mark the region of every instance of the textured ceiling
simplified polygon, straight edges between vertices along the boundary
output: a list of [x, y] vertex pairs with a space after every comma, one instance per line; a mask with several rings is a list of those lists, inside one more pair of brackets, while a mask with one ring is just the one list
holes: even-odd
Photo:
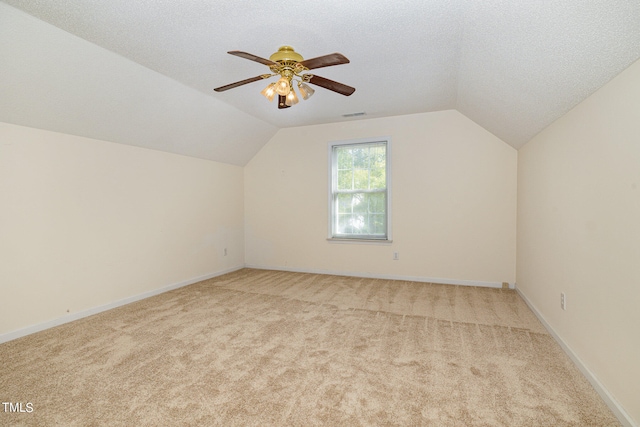
[[[19, 57], [23, 64], [14, 66], [13, 74], [0, 77], [15, 79], [10, 94], [14, 107], [20, 94], [14, 83], [46, 87], [47, 74], [80, 69], [91, 75], [98, 60], [103, 80], [60, 79], [52, 95], [62, 97], [82, 97], [82, 86], [101, 99], [117, 91], [126, 100], [118, 104], [123, 116], [149, 120], [141, 110], [153, 105], [158, 116], [188, 121], [196, 133], [179, 147], [160, 136], [135, 135], [135, 123], [126, 124], [117, 136], [111, 128], [91, 134], [91, 127], [100, 128], [98, 123], [74, 132], [71, 117], [45, 120], [70, 122], [55, 129], [243, 165], [279, 128], [358, 119], [342, 117], [343, 113], [367, 112], [363, 119], [455, 108], [516, 149], [640, 57], [640, 3], [636, 0], [581, 1], [439, 0], [352, 1], [336, 0], [313, 1], [301, 0], [287, 5], [275, 0], [216, 1], [212, 0], [58, 0], [54, 1], [4, 0], [8, 4], [99, 47], [70, 40], [50, 29], [39, 29], [40, 36], [21, 25], [23, 49], [31, 49], [56, 36], [68, 44], [53, 71], [41, 57], [28, 57], [5, 46], [3, 51]], [[266, 58], [283, 44], [291, 45], [306, 58], [341, 51], [352, 63], [318, 70], [317, 74], [356, 87], [356, 92], [348, 98], [318, 87], [313, 98], [281, 111], [259, 94], [266, 82], [257, 82], [221, 93], [212, 92], [212, 88], [268, 72], [267, 66], [226, 54], [230, 50], [243, 50]], [[0, 119], [31, 124], [13, 109], [0, 105]], [[20, 75], [20, 67], [35, 62], [43, 71], [31, 81]], [[5, 6], [0, 11], [6, 15], [4, 25], [19, 19], [34, 27], [38, 25]], [[215, 152], [207, 151], [208, 133], [222, 135]], [[119, 90], [126, 76], [113, 81], [113, 72], [135, 75]], [[162, 103], [177, 103], [183, 107], [162, 108]], [[73, 99], [59, 99], [57, 104], [74, 103]], [[146, 90], [136, 87], [137, 81], [145, 81]], [[6, 29], [2, 41], [5, 45], [10, 35]], [[104, 85], [106, 94], [94, 87]], [[151, 95], [165, 89], [171, 93]], [[46, 48], [55, 49], [62, 41]], [[136, 63], [127, 65], [124, 58]]]

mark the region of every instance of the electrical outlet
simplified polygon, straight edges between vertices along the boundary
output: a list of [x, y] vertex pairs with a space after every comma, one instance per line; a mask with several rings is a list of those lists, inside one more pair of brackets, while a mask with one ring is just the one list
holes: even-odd
[[566, 298], [565, 293], [561, 293], [560, 298], [560, 302], [562, 310], [566, 310]]
[[393, 260], [399, 260], [399, 252], [393, 252]]
[[509, 284], [508, 282], [502, 282], [502, 289], [510, 289]]

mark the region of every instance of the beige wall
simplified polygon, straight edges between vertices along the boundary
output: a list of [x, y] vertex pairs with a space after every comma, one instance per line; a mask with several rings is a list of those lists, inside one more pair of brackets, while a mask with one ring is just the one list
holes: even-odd
[[[392, 277], [437, 278], [456, 283], [465, 281], [497, 283], [515, 281], [516, 181], [517, 152], [455, 110], [286, 129], [281, 129], [245, 167], [246, 262], [249, 266]], [[392, 245], [328, 243], [328, 142], [378, 136], [390, 136], [392, 140]], [[393, 261], [393, 251], [399, 252], [399, 260]]]
[[[583, 363], [636, 421], [640, 421], [640, 107], [640, 61], [629, 68], [532, 140], [518, 152], [518, 219], [517, 286]], [[560, 292], [566, 292], [568, 306], [564, 312], [560, 307]]]
[[[73, 315], [78, 312], [193, 279], [242, 266], [244, 262], [243, 209], [243, 172], [241, 167], [233, 166], [145, 149], [13, 125], [0, 123], [0, 311], [0, 334]], [[223, 256], [223, 248], [228, 247], [228, 256]]]

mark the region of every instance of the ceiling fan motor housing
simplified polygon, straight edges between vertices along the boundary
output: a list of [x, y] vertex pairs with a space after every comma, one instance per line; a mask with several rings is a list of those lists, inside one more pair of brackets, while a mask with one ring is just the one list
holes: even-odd
[[283, 46], [278, 49], [278, 51], [270, 56], [269, 60], [276, 62], [299, 62], [303, 61], [303, 57], [299, 53], [295, 52], [291, 46]]

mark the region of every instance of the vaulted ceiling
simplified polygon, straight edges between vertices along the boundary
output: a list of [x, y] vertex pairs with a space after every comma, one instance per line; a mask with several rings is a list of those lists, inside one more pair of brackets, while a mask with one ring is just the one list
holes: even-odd
[[[248, 161], [279, 128], [453, 109], [457, 110], [517, 149], [640, 57], [640, 4], [637, 0], [577, 1], [442, 0], [298, 1], [289, 4], [272, 0], [184, 0], [180, 1], [80, 0], [6, 0], [0, 6], [0, 121], [9, 122], [242, 165]], [[356, 87], [356, 92], [348, 98], [318, 87], [313, 97], [283, 111], [260, 95], [264, 80], [218, 94], [212, 88], [269, 72], [267, 66], [225, 53], [230, 50], [243, 50], [267, 59], [281, 45], [291, 45], [307, 59], [339, 51], [352, 61], [348, 64], [319, 69], [316, 74]], [[366, 116], [348, 117], [343, 115], [366, 112]]]

